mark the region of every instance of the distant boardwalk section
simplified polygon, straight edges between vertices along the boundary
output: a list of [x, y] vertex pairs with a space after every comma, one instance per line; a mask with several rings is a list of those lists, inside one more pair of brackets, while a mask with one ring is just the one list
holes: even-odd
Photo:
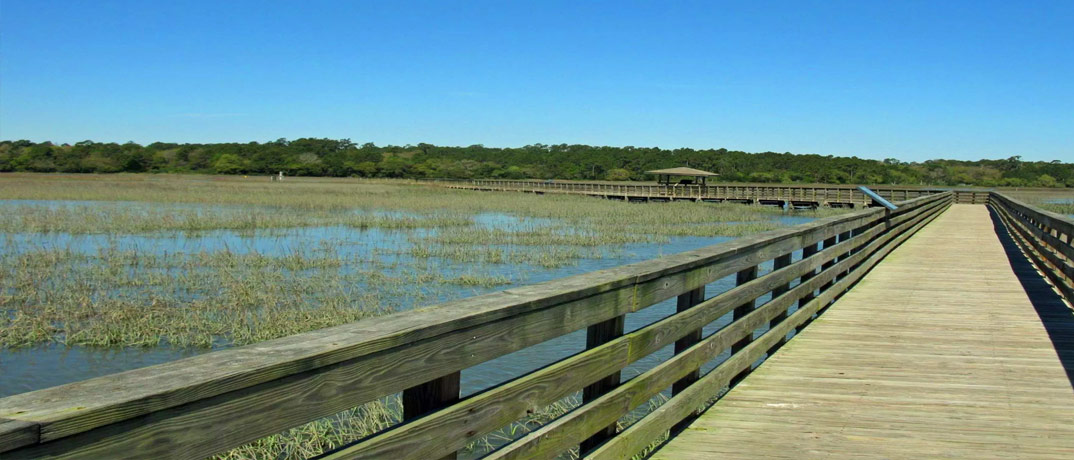
[[[857, 208], [871, 206], [873, 200], [853, 186], [828, 185], [740, 184], [709, 184], [705, 183], [673, 184], [667, 179], [657, 185], [586, 182], [475, 179], [471, 180], [427, 180], [423, 182], [451, 188], [487, 191], [514, 191], [541, 194], [565, 194], [584, 195], [629, 201], [690, 201], [723, 202], [798, 208], [836, 207], [845, 208]], [[874, 191], [890, 201], [902, 201], [945, 192], [939, 189], [904, 187], [874, 187]], [[955, 202], [984, 204], [988, 195], [987, 191], [955, 191]], [[667, 177], [666, 169], [648, 172]], [[715, 174], [697, 171], [689, 174]], [[702, 180], [708, 176], [697, 176]]]

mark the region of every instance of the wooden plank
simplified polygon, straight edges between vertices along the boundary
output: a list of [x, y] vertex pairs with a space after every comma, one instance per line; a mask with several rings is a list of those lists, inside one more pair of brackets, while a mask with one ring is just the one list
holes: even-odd
[[0, 446], [3, 446], [2, 450], [9, 450], [38, 443], [39, 438], [39, 428], [37, 424], [22, 421], [5, 419], [0, 419]]
[[1019, 278], [1033, 275], [1012, 265], [984, 206], [955, 205], [899, 248], [830, 308], [828, 312], [695, 421], [693, 425], [654, 454], [652, 459], [833, 457], [898, 458], [1066, 458], [1074, 454], [1074, 396], [1069, 375], [1055, 343], [1071, 325], [1069, 313], [1055, 318], [1042, 317], [1031, 299]]

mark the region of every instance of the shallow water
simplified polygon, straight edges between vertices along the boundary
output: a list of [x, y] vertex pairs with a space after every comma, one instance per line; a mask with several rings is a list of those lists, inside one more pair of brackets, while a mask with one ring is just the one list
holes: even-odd
[[[1045, 201], [1046, 203], [1057, 204], [1074, 204], [1074, 198], [1057, 198], [1055, 199], [1050, 199]], [[1066, 214], [1067, 217], [1074, 219], [1074, 214]]]
[[[417, 261], [407, 253], [412, 237], [431, 234], [436, 229], [418, 229], [403, 231], [341, 227], [308, 227], [247, 232], [215, 231], [190, 234], [178, 232], [130, 235], [39, 233], [0, 234], [0, 252], [9, 253], [45, 248], [69, 250], [90, 254], [109, 250], [130, 250], [145, 254], [188, 253], [226, 250], [240, 254], [253, 253], [276, 256], [331, 245], [339, 256], [374, 259], [387, 263], [387, 270], [405, 270], [416, 263], [428, 264], [445, 275], [474, 273], [474, 264], [433, 258]], [[176, 349], [167, 347], [102, 349], [51, 345], [25, 349], [0, 349], [0, 397], [44, 388], [174, 360], [210, 351], [206, 349]], [[639, 243], [608, 247], [601, 258], [579, 259], [576, 264], [551, 269], [525, 264], [483, 264], [475, 269], [483, 273], [508, 276], [514, 283], [494, 288], [451, 286], [432, 292], [431, 300], [422, 300], [422, 305], [535, 283], [651, 259], [727, 241], [727, 237], [675, 237], [664, 243]], [[583, 330], [521, 350], [466, 370], [462, 374], [463, 394], [471, 394], [573, 354], [584, 348], [585, 334]], [[555, 224], [547, 219], [531, 219], [502, 214], [487, 213], [474, 216], [476, 226], [496, 229], [529, 228]], [[626, 329], [631, 331], [667, 316], [675, 311], [675, 298], [627, 316]], [[628, 379], [672, 355], [670, 346], [624, 369], [623, 378]], [[0, 207], [15, 205], [74, 206], [80, 202], [36, 202], [0, 200]], [[707, 286], [707, 299], [734, 286], [732, 276]], [[781, 221], [790, 224], [808, 222], [812, 217], [786, 216]], [[706, 335], [725, 325], [731, 318], [725, 317], [706, 328]], [[392, 308], [407, 309], [417, 305], [404, 299]]]

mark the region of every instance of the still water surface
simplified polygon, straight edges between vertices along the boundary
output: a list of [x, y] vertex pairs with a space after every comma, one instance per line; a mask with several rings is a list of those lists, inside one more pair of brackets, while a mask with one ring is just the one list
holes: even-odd
[[[1, 235], [0, 252], [17, 252], [33, 248], [73, 249], [90, 253], [109, 247], [148, 253], [195, 252], [225, 250], [239, 253], [254, 252], [266, 255], [285, 255], [293, 251], [316, 247], [321, 243], [338, 245], [341, 255], [391, 259], [396, 270], [415, 262], [407, 253], [411, 236], [437, 231], [428, 229], [407, 232], [343, 227], [311, 227], [242, 233], [230, 231], [204, 232], [192, 235], [175, 232], [141, 235], [89, 235], [21, 233]], [[212, 349], [178, 349], [165, 346], [154, 348], [110, 348], [69, 347], [52, 345], [23, 349], [0, 349], [0, 397], [49, 387], [174, 360], [206, 352]], [[514, 284], [493, 288], [451, 286], [436, 291], [433, 302], [471, 296], [522, 285], [526, 285], [651, 259], [727, 241], [728, 237], [674, 237], [668, 242], [631, 244], [608, 247], [602, 258], [578, 260], [576, 265], [548, 269], [535, 266], [487, 265], [492, 274], [505, 274]], [[471, 394], [551, 363], [584, 349], [585, 334], [583, 330], [503, 356], [462, 372], [463, 394]], [[476, 216], [477, 225], [489, 228], [537, 227], [553, 223], [545, 219], [532, 219], [490, 213]], [[675, 311], [675, 298], [627, 316], [625, 329], [629, 332], [667, 316]], [[628, 379], [670, 357], [673, 350], [670, 346], [624, 369], [623, 379]], [[436, 268], [445, 274], [466, 273], [472, 269], [471, 264], [435, 259]], [[706, 299], [734, 286], [732, 275], [706, 287]], [[805, 223], [813, 218], [804, 216], [786, 216], [778, 219], [788, 224]], [[706, 327], [704, 334], [709, 334], [730, 322], [729, 315]], [[393, 307], [404, 310], [416, 305], [400, 304]], [[16, 203], [0, 201], [0, 208]], [[762, 273], [771, 269], [770, 265], [761, 267]], [[708, 365], [711, 369], [722, 357]]]

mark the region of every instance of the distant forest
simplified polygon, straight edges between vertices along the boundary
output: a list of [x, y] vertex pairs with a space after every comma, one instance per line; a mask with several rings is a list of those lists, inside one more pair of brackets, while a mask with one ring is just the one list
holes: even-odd
[[719, 173], [719, 182], [754, 182], [860, 184], [889, 184], [1057, 187], [1074, 187], [1074, 164], [1059, 162], [1028, 162], [1015, 155], [1006, 159], [969, 161], [931, 160], [918, 163], [887, 159], [882, 161], [848, 157], [766, 152], [756, 153], [718, 149], [707, 150], [536, 144], [515, 148], [494, 148], [478, 145], [451, 147], [424, 144], [397, 146], [377, 146], [371, 143], [357, 144], [349, 140], [303, 138], [269, 142], [198, 144], [154, 143], [144, 146], [134, 143], [99, 143], [90, 141], [58, 145], [48, 142], [0, 141], [0, 172], [22, 171], [35, 172], [100, 173], [135, 172], [235, 174], [271, 174], [282, 170], [285, 175], [402, 178], [470, 178], [608, 180], [652, 180], [643, 171], [668, 167], [687, 166]]

